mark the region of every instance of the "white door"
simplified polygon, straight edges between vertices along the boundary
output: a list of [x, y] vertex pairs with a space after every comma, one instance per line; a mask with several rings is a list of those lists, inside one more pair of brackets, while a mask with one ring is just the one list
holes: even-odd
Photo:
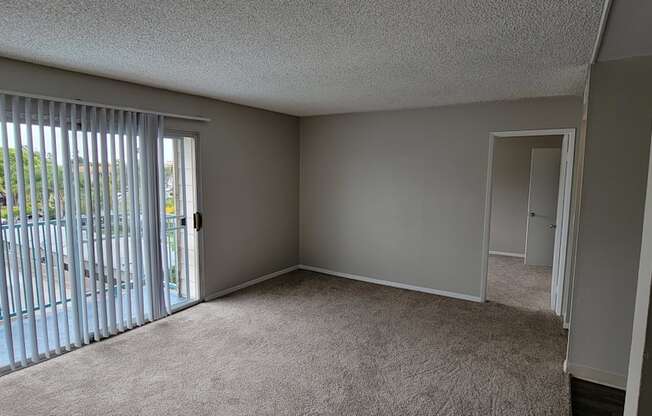
[[552, 266], [553, 260], [556, 228], [559, 180], [561, 155], [561, 149], [555, 148], [532, 148], [529, 192], [525, 263], [531, 265], [543, 265]]

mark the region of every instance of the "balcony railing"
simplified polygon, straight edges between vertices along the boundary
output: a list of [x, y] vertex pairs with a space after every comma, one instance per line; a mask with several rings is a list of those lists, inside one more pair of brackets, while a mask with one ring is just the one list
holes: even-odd
[[[36, 224], [32, 221], [27, 222], [28, 236], [27, 245], [30, 253], [32, 285], [35, 289], [44, 284], [43, 290], [45, 297], [43, 308], [50, 308], [53, 304], [58, 306], [70, 302], [69, 286], [71, 277], [68, 273], [68, 249], [65, 245], [65, 238], [57, 244], [56, 233], [60, 227], [62, 235], [66, 224], [64, 219], [53, 219], [47, 222], [40, 219]], [[188, 298], [185, 288], [185, 273], [179, 273], [180, 269], [178, 251], [183, 243], [180, 235], [185, 227], [183, 217], [176, 215], [166, 215], [167, 254], [169, 277], [169, 286], [172, 306], [186, 302]], [[16, 316], [15, 282], [11, 270], [9, 228], [8, 224], [2, 224], [0, 228], [1, 239], [0, 243], [5, 257], [5, 277], [9, 298], [9, 318]], [[23, 314], [27, 313], [26, 305], [27, 293], [24, 279], [26, 274], [22, 272], [21, 248], [24, 243], [21, 234], [22, 223], [16, 222], [14, 228], [18, 268], [20, 301]], [[131, 263], [129, 276], [126, 280], [125, 255], [116, 262], [114, 249], [114, 276], [120, 273], [123, 277], [120, 289], [123, 294], [129, 285], [130, 290], [134, 285], [136, 265]], [[50, 273], [55, 273], [55, 279], [47, 279], [45, 239], [45, 232], [50, 232], [52, 242], [51, 261], [53, 265]], [[104, 218], [100, 217], [103, 244], [121, 244], [121, 239], [114, 229], [109, 237], [105, 235]], [[86, 250], [89, 236], [94, 237], [94, 231], [88, 230], [86, 216], [80, 217], [82, 233], [82, 250]], [[83, 271], [85, 280], [90, 278], [88, 253], [84, 252], [83, 257], [85, 266]], [[62, 296], [58, 273], [62, 268], [64, 272], [64, 290], [66, 297]], [[38, 291], [34, 290], [34, 311], [40, 311], [40, 304], [37, 299]], [[113, 290], [117, 297], [118, 288], [117, 282], [111, 287], [106, 286], [104, 290]], [[96, 259], [95, 265], [97, 286], [99, 284], [99, 266]], [[41, 280], [37, 282], [37, 278], [36, 267], [40, 267]], [[4, 319], [8, 311], [0, 310], [0, 320]], [[34, 226], [39, 228], [38, 233], [40, 241], [36, 241]], [[87, 282], [86, 298], [92, 296]], [[108, 281], [107, 271], [105, 266], [105, 281]], [[141, 277], [143, 287], [148, 282]], [[50, 299], [49, 293], [55, 293], [54, 299]], [[99, 294], [102, 288], [98, 288], [96, 294]], [[79, 245], [74, 249], [79, 250]], [[64, 264], [58, 264], [62, 260]]]

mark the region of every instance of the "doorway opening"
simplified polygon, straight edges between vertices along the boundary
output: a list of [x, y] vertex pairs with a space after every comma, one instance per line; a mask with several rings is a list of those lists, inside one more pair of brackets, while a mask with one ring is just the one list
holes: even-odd
[[575, 135], [575, 129], [498, 132], [491, 133], [490, 138], [485, 214], [481, 297], [483, 301], [487, 300], [529, 310], [548, 310], [565, 317], [568, 307], [568, 244]]

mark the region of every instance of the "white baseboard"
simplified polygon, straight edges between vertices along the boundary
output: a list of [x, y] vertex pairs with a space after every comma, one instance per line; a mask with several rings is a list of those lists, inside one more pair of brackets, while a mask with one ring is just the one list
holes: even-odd
[[247, 281], [233, 287], [221, 290], [205, 296], [204, 300], [209, 301], [229, 294], [237, 291], [298, 269], [307, 270], [334, 276], [376, 284], [421, 292], [443, 296], [458, 299], [476, 302], [481, 302], [480, 297], [440, 290], [411, 285], [373, 278], [351, 274], [338, 272], [322, 268], [304, 265], [296, 265]]
[[523, 253], [504, 252], [500, 251], [494, 251], [490, 250], [489, 253], [491, 255], [496, 255], [514, 257], [521, 258], [525, 258], [525, 254]]
[[234, 292], [262, 282], [270, 279], [290, 272], [298, 269], [299, 268], [298, 264], [263, 276], [253, 279], [232, 287], [215, 292], [204, 297], [204, 301], [209, 301], [229, 294]]
[[458, 299], [476, 302], [481, 302], [480, 297], [429, 288], [416, 286], [400, 283], [368, 277], [346, 273], [339, 272], [317, 267], [305, 265], [299, 265], [298, 268], [304, 270], [312, 271], [324, 274], [355, 280], [403, 289], [411, 290], [421, 292], [443, 296]]
[[626, 381], [627, 377], [625, 375], [617, 374], [594, 368], [575, 364], [564, 361], [564, 371], [579, 379], [623, 390], [626, 390]]

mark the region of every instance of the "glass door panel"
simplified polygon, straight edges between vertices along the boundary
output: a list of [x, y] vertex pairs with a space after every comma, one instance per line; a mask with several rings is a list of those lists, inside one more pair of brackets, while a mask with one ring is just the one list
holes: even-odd
[[197, 283], [198, 271], [198, 257], [196, 231], [194, 227], [193, 214], [197, 211], [196, 194], [195, 137], [183, 135], [167, 134], [164, 140], [164, 189], [166, 224], [166, 238], [167, 262], [169, 277], [170, 302], [173, 309], [181, 306], [198, 298], [198, 287]]

